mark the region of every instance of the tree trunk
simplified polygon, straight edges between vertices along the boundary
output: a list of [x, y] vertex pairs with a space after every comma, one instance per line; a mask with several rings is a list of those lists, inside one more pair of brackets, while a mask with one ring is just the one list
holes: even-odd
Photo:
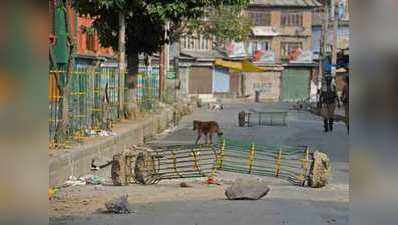
[[161, 48], [159, 54], [160, 59], [159, 66], [159, 80], [158, 95], [159, 101], [162, 101], [162, 98], [164, 86], [165, 67], [164, 65], [165, 61], [164, 46], [161, 46]]
[[133, 119], [137, 116], [138, 110], [134, 93], [134, 89], [136, 88], [137, 76], [139, 65], [139, 54], [137, 53], [131, 53], [127, 55], [127, 60], [128, 66], [127, 64], [126, 85], [127, 89], [125, 98], [125, 102], [127, 103], [125, 108], [124, 115], [126, 119]]
[[125, 110], [124, 108], [125, 96], [124, 85], [125, 87], [125, 73], [126, 69], [125, 64], [125, 34], [126, 26], [125, 21], [124, 14], [120, 12], [119, 15], [119, 73], [120, 71], [119, 78], [119, 117], [120, 119]]
[[61, 92], [62, 100], [62, 121], [58, 125], [56, 129], [56, 134], [55, 141], [60, 144], [66, 136], [69, 123], [69, 106], [68, 97], [70, 94], [70, 81], [73, 69], [73, 60], [74, 50], [75, 44], [70, 25], [69, 17], [70, 15], [70, 9], [71, 4], [69, 0], [65, 0], [65, 21], [66, 33], [68, 34], [67, 39], [67, 43], [69, 47], [68, 59], [67, 64], [66, 72], [65, 77], [66, 75], [66, 81], [63, 88]]
[[[127, 55], [127, 61], [128, 65], [127, 70], [126, 84], [128, 89], [134, 89], [136, 85], [136, 79], [139, 67], [139, 54], [137, 53], [131, 53]], [[129, 97], [131, 97], [130, 95]]]

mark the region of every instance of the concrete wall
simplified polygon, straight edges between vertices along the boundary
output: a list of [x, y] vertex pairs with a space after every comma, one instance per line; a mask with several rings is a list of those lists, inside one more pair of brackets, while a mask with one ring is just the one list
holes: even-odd
[[[137, 144], [142, 144], [146, 138], [149, 138], [167, 128], [169, 124], [173, 121], [173, 114], [176, 109], [168, 108], [156, 115], [151, 116], [140, 122], [131, 122], [122, 124], [114, 131], [117, 132], [117, 136], [103, 137], [99, 137], [89, 143], [69, 149], [67, 152], [63, 152], [51, 157], [49, 163], [49, 184], [51, 187], [61, 185], [71, 176], [79, 177], [88, 174], [93, 174], [90, 170], [91, 160], [97, 158], [99, 162], [106, 162], [106, 160], [111, 160], [113, 155], [121, 152], [130, 145]], [[94, 173], [106, 177], [110, 177], [110, 167]]]
[[189, 93], [189, 75], [191, 70], [190, 67], [180, 67], [178, 77], [181, 83], [180, 88], [178, 92], [180, 96], [187, 96]]

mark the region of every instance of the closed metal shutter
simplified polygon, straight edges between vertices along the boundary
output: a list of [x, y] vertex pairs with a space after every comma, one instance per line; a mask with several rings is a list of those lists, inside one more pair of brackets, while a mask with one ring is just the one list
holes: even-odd
[[214, 72], [213, 81], [213, 92], [216, 93], [228, 93], [230, 90], [230, 81], [229, 70], [224, 68], [216, 67]]
[[193, 67], [192, 66], [191, 71], [189, 78], [189, 93], [192, 94], [211, 94], [212, 92], [213, 69], [210, 67]]
[[241, 78], [239, 73], [234, 73], [232, 72], [230, 76], [230, 89], [231, 93], [236, 94], [238, 97], [241, 94], [240, 85], [239, 86], [240, 80]]
[[309, 82], [310, 74], [310, 70], [302, 69], [285, 69], [283, 73], [282, 80], [282, 100], [285, 101], [295, 101], [307, 99], [309, 96], [309, 88], [310, 80]]

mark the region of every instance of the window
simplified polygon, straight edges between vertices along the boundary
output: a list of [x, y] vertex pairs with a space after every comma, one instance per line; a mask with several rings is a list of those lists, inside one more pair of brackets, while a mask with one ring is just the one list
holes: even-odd
[[181, 38], [181, 43], [180, 43], [183, 49], [184, 48], [185, 50], [187, 42], [187, 38], [186, 37], [182, 37], [184, 38]]
[[303, 14], [299, 12], [283, 12], [281, 18], [281, 25], [284, 26], [303, 26]]
[[281, 45], [281, 57], [287, 57], [289, 53], [293, 50], [298, 48], [302, 48], [302, 43], [300, 42], [282, 42]]
[[90, 51], [95, 51], [95, 33], [93, 32], [87, 32], [86, 35], [86, 49]]
[[268, 12], [255, 12], [251, 11], [253, 12], [248, 12], [248, 14], [252, 21], [255, 27], [256, 26], [270, 26], [271, 24], [271, 14]]
[[270, 45], [268, 41], [256, 40], [248, 43], [246, 48], [247, 48], [249, 53], [253, 54], [258, 50], [266, 51], [270, 50]]
[[202, 35], [201, 35], [198, 37], [197, 38], [188, 36], [181, 38], [181, 45], [182, 49], [189, 50], [210, 50], [210, 46], [209, 39], [206, 38]]

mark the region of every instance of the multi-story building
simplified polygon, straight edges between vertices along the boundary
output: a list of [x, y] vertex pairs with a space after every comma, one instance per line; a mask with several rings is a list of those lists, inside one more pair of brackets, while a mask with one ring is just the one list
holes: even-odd
[[311, 82], [314, 72], [314, 64], [312, 58], [312, 13], [313, 9], [322, 6], [317, 0], [286, 0], [282, 1], [274, 0], [253, 0], [249, 5], [245, 12], [252, 20], [253, 23], [251, 39], [245, 44], [248, 55], [253, 61], [257, 65], [265, 68], [267, 72], [252, 74], [246, 74], [244, 77], [244, 94], [253, 97], [256, 91], [260, 93], [260, 98], [271, 101], [292, 101], [309, 98], [311, 90]]
[[[67, 23], [69, 26], [69, 30], [76, 44], [74, 59], [76, 66], [81, 67], [92, 65], [94, 65], [98, 62], [101, 62], [100, 66], [111, 67], [117, 67], [115, 54], [111, 48], [105, 48], [101, 47], [97, 34], [92, 27], [91, 28], [93, 20], [89, 18], [80, 16], [75, 12], [71, 6], [67, 6], [65, 11], [61, 8], [56, 6], [63, 3], [57, 0], [49, 0], [50, 19], [52, 23], [50, 31], [50, 41], [52, 44], [53, 55], [57, 64], [62, 65], [67, 63], [68, 54], [69, 50], [67, 46]], [[68, 18], [68, 22], [66, 23], [65, 18]], [[65, 12], [67, 16], [65, 17]]]
[[252, 19], [253, 24], [251, 40], [246, 44], [249, 55], [254, 55], [256, 50], [269, 51], [273, 52], [274, 56], [274, 63], [281, 63], [288, 62], [289, 54], [295, 49], [300, 49], [304, 51], [311, 50], [312, 22], [312, 9], [321, 5], [315, 0], [287, 0], [283, 1], [271, 0], [253, 0], [252, 2], [244, 12]]
[[[199, 34], [196, 38], [185, 37], [181, 39], [179, 44], [180, 74], [183, 90], [190, 94], [240, 96], [249, 96], [254, 98], [256, 91], [260, 93], [260, 98], [272, 101], [288, 101], [308, 98], [310, 94], [311, 81], [314, 65], [312, 58], [312, 10], [322, 5], [315, 0], [253, 0], [246, 9], [242, 12], [251, 18], [253, 24], [251, 37], [246, 43], [235, 43], [227, 44], [225, 52], [213, 48], [212, 40], [208, 40]], [[215, 58], [221, 58], [227, 60], [249, 60], [258, 66], [264, 68], [267, 72], [257, 73], [237, 72], [215, 64]]]

